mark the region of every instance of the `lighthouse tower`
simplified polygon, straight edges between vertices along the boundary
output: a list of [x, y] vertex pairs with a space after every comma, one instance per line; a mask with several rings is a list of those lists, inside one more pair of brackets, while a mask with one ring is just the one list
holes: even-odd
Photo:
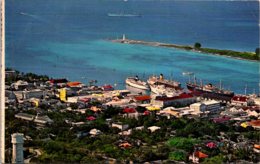
[[13, 135], [12, 133], [12, 138], [13, 150], [12, 159], [12, 163], [17, 163], [21, 164], [24, 163], [23, 145], [24, 141], [23, 138], [23, 134], [19, 133], [14, 133]]

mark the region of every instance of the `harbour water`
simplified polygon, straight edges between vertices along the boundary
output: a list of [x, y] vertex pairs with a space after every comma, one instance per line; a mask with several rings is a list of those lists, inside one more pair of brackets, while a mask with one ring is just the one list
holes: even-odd
[[[75, 2], [70, 0], [45, 0], [23, 1], [9, 0], [6, 3], [6, 24], [6, 61], [7, 67], [12, 67], [24, 72], [33, 72], [41, 74], [46, 74], [53, 77], [65, 77], [71, 80], [77, 80], [85, 82], [95, 79], [101, 84], [108, 83], [122, 87], [125, 77], [137, 74], [141, 77], [147, 78], [149, 75], [163, 73], [167, 77], [171, 76], [184, 84], [189, 79], [181, 74], [184, 72], [194, 72], [198, 79], [203, 79], [204, 83], [211, 82], [217, 84], [221, 80], [224, 87], [232, 89], [237, 93], [243, 93], [247, 85], [247, 92], [259, 91], [259, 62], [254, 62], [204, 54], [176, 49], [114, 43], [105, 39], [121, 37], [124, 33], [128, 38], [133, 39], [192, 45], [196, 42], [200, 42], [203, 47], [207, 47], [245, 51], [254, 51], [259, 44], [259, 18], [257, 1], [200, 1], [138, 1], [134, 0], [122, 1], [118, 0], [104, 1], [100, 0], [94, 1], [79, 0]], [[143, 15], [140, 17], [108, 17], [106, 13], [118, 13], [122, 11], [129, 13], [137, 13]]]

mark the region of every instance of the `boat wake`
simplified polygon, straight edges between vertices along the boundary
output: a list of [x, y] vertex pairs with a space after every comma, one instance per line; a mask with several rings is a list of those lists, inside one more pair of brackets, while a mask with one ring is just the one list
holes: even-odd
[[43, 19], [39, 16], [27, 13], [23, 12], [20, 12], [19, 14], [24, 16], [29, 17], [42, 22], [47, 23], [49, 23], [47, 21]]

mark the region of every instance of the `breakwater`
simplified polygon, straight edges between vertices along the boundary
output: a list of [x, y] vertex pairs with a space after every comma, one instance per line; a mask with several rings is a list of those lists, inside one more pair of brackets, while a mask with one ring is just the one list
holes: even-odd
[[159, 47], [175, 48], [190, 51], [197, 51], [195, 52], [210, 54], [215, 55], [219, 55], [229, 57], [246, 60], [259, 61], [259, 55], [253, 52], [242, 52], [230, 50], [225, 50], [209, 48], [195, 48], [194, 46], [186, 45], [181, 45], [169, 43], [165, 43], [149, 41], [137, 40], [128, 39], [124, 37], [121, 39], [112, 39], [111, 41], [113, 42], [127, 44], [137, 44], [150, 46]]

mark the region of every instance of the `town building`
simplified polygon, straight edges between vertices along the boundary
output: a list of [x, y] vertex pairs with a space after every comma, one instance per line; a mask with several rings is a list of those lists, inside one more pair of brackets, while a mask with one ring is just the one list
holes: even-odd
[[220, 102], [219, 102], [215, 100], [207, 100], [209, 101], [204, 101], [201, 103], [205, 104], [206, 108], [207, 111], [214, 112], [219, 110], [220, 108]]
[[206, 110], [206, 105], [200, 102], [196, 103], [190, 105], [190, 109], [196, 112], [205, 112]]
[[17, 113], [19, 114], [15, 114], [15, 118], [16, 118], [28, 121], [33, 121], [35, 116], [30, 114], [24, 113]]
[[44, 91], [39, 89], [33, 89], [35, 90], [23, 91], [22, 95], [23, 93], [23, 99], [27, 99], [34, 98], [42, 99], [45, 95]]
[[195, 102], [196, 102], [196, 97], [193, 96], [193, 95], [185, 93], [183, 93], [178, 96], [172, 97], [155, 97], [155, 99], [152, 99], [151, 104], [156, 105], [163, 107], [174, 106], [183, 106], [191, 104]]
[[112, 123], [112, 126], [110, 127], [114, 127], [119, 129], [123, 131], [127, 129], [128, 129], [129, 125], [128, 124], [124, 124], [120, 122], [115, 122], [117, 123]]
[[235, 95], [231, 100], [231, 104], [237, 106], [247, 106], [253, 104], [254, 102], [252, 99], [246, 96], [242, 95]]
[[34, 122], [38, 125], [43, 126], [47, 124], [52, 124], [53, 122], [52, 118], [51, 120], [47, 115], [41, 115], [37, 114], [37, 116], [35, 118]]
[[220, 108], [220, 102], [219, 102], [215, 100], [207, 100], [209, 101], [205, 101], [196, 103], [190, 105], [190, 109], [194, 111], [195, 112], [204, 112], [208, 111], [211, 112], [215, 112], [219, 110]]

